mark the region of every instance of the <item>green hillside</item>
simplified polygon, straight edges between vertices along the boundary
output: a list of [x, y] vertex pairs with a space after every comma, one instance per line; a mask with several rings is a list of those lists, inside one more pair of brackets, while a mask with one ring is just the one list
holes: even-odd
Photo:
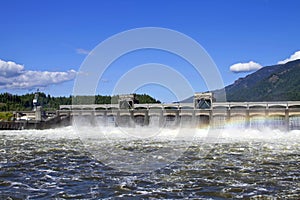
[[285, 64], [264, 67], [256, 72], [249, 75], [244, 78], [240, 78], [231, 85], [225, 87], [227, 97], [227, 101], [281, 101], [296, 100], [300, 100], [300, 60], [296, 60]]

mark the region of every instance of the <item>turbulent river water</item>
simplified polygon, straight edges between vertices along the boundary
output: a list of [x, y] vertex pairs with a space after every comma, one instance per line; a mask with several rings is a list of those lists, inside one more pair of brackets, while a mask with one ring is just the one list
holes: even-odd
[[[300, 130], [286, 132], [269, 129], [261, 130], [239, 129], [225, 129], [214, 132], [199, 129], [193, 130], [186, 128], [180, 130], [180, 135], [177, 129], [159, 129], [158, 133], [152, 134], [152, 128], [131, 128], [125, 129], [111, 128], [101, 129], [85, 127], [78, 131], [73, 126], [58, 129], [40, 130], [0, 131], [0, 199], [142, 199], [146, 198], [171, 199], [225, 199], [229, 198], [256, 199], [300, 199]], [[140, 133], [144, 133], [138, 136], [130, 133]], [[148, 133], [147, 137], [143, 134]]]

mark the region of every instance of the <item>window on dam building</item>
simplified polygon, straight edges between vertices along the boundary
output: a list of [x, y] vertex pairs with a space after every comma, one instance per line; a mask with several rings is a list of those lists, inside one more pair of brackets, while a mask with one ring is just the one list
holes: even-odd
[[194, 98], [194, 108], [197, 109], [210, 109], [212, 105], [212, 93], [195, 93]]
[[132, 109], [134, 108], [135, 96], [136, 95], [131, 94], [129, 95], [119, 95], [118, 98], [119, 108], [122, 109]]

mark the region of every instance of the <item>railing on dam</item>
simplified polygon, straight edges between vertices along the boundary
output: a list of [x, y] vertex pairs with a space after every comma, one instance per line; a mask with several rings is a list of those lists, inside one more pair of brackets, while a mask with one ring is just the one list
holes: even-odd
[[[287, 109], [292, 108], [300, 108], [300, 101], [288, 101], [284, 102], [215, 102], [211, 105], [211, 109], [218, 108], [225, 108], [229, 109], [236, 108], [245, 108], [249, 109], [254, 108], [260, 108], [269, 109], [276, 108], [274, 109], [281, 108]], [[164, 109], [168, 108], [179, 109], [195, 109], [193, 103], [172, 103], [168, 104], [134, 104], [134, 108], [132, 109], [147, 109], [147, 110], [155, 108]], [[89, 104], [85, 105], [79, 104], [81, 105], [60, 105], [60, 110], [82, 110], [87, 109], [100, 110], [104, 110], [119, 109], [119, 104]]]
[[182, 125], [202, 127], [209, 126], [220, 128], [227, 126], [236, 127], [245, 127], [258, 128], [268, 126], [281, 129], [300, 129], [300, 101], [288, 101], [286, 102], [213, 102], [210, 108], [201, 109], [195, 108], [195, 103], [182, 103], [160, 104], [134, 104], [132, 108], [128, 109], [121, 109], [118, 104], [101, 104], [79, 105], [61, 105], [59, 111], [60, 115], [69, 115], [88, 118], [88, 117], [93, 118], [92, 122], [96, 119], [106, 124], [110, 122], [114, 123], [118, 125], [132, 126], [132, 124], [146, 125], [153, 124], [155, 121], [159, 126], [170, 125]]

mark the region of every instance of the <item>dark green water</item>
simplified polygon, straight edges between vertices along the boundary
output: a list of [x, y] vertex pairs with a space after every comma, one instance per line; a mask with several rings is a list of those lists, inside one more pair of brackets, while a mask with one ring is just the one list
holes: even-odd
[[[138, 199], [142, 198], [167, 199], [180, 199], [184, 198], [195, 199], [270, 199], [274, 198], [283, 199], [300, 199], [300, 130], [287, 133], [271, 130], [267, 133], [263, 131], [249, 131], [245, 130], [227, 131], [220, 135], [218, 141], [213, 142], [197, 138], [184, 140], [184, 138], [172, 141], [167, 138], [145, 139], [123, 139], [105, 140], [93, 147], [85, 148], [88, 143], [82, 143], [71, 127], [42, 131], [0, 131], [0, 199]], [[179, 156], [162, 167], [158, 164], [165, 161], [163, 153], [156, 157], [158, 165], [157, 169], [140, 173], [121, 171], [117, 168], [113, 168], [115, 156], [111, 156], [112, 163], [108, 163], [109, 157], [107, 152], [101, 152], [105, 146], [109, 153], [112, 148], [121, 149], [129, 157], [141, 152], [150, 155], [168, 146], [168, 150], [181, 148], [185, 149]], [[165, 136], [172, 133], [168, 130], [163, 130]], [[98, 152], [97, 157], [92, 153], [91, 148]], [[101, 155], [106, 158], [102, 163]], [[123, 155], [125, 163], [128, 157]], [[126, 167], [130, 169], [130, 163]]]

